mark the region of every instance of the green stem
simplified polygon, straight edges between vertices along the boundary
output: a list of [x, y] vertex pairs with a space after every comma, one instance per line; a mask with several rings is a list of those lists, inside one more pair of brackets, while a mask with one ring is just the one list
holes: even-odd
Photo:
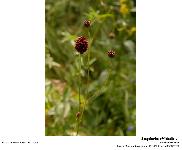
[[[88, 89], [89, 81], [89, 77], [90, 65], [89, 64], [90, 60], [91, 46], [92, 43], [90, 43], [88, 50], [88, 57], [87, 68], [88, 66], [87, 71], [87, 89], [86, 98], [88, 98]], [[90, 31], [88, 31], [88, 34], [90, 40]]]
[[[81, 54], [79, 54], [79, 105], [78, 112], [82, 111], [81, 110]], [[80, 124], [80, 119], [78, 116], [77, 121], [76, 137], [78, 135]]]
[[86, 99], [84, 102], [83, 109], [81, 113], [81, 117], [80, 121], [81, 123], [83, 116], [85, 110], [86, 102], [87, 100], [88, 102], [89, 95], [88, 97], [89, 93], [88, 95], [89, 91], [88, 93], [89, 81], [89, 77], [90, 65], [89, 64], [90, 60], [91, 46], [93, 39], [91, 39], [90, 32], [88, 29], [88, 35], [90, 42], [88, 49], [87, 65], [87, 75], [86, 90], [86, 97], [85, 95]]
[[79, 119], [77, 119], [77, 127], [76, 136], [78, 136], [79, 128]]
[[91, 46], [95, 39], [96, 40], [97, 39], [97, 35], [100, 30], [100, 29], [102, 25], [102, 23], [100, 24], [96, 27], [95, 33], [94, 31], [93, 36], [91, 40], [90, 41], [90, 48]]
[[79, 54], [79, 113], [81, 108], [80, 104], [81, 106], [81, 101], [80, 96], [81, 98], [80, 94], [81, 96], [81, 54]]
[[[89, 91], [88, 93], [89, 82], [90, 74], [89, 75], [90, 68], [90, 64], [89, 66], [91, 51], [91, 46], [94, 40], [95, 39], [100, 27], [102, 26], [100, 25], [99, 25], [96, 30], [96, 31], [93, 36], [91, 39], [91, 37], [89, 29], [88, 28], [88, 32], [89, 42], [90, 40], [88, 50], [87, 67], [88, 67], [87, 70], [87, 78], [86, 93], [86, 100], [84, 100], [83, 109], [82, 109], [80, 118], [78, 119], [77, 132], [78, 132], [80, 123], [82, 122], [84, 111], [85, 111], [86, 103], [89, 99], [89, 93], [88, 95]], [[81, 110], [80, 105], [79, 103], [79, 111]], [[82, 85], [79, 85], [79, 89], [80, 87]], [[78, 133], [76, 134], [78, 135]], [[80, 81], [81, 83], [81, 80]]]

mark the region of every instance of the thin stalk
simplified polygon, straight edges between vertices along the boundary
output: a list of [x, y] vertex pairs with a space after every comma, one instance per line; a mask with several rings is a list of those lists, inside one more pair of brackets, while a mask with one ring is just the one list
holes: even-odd
[[[86, 93], [86, 97], [85, 95], [86, 99], [85, 101], [84, 99], [83, 109], [82, 109], [80, 118], [78, 120], [77, 131], [79, 130], [79, 126], [82, 121], [84, 112], [85, 111], [86, 103], [89, 99], [88, 94], [89, 96], [88, 91], [89, 84], [90, 74], [89, 75], [90, 68], [90, 64], [89, 66], [90, 59], [91, 55], [90, 57], [91, 53], [91, 46], [94, 40], [95, 39], [100, 27], [102, 26], [100, 25], [99, 25], [96, 30], [96, 32], [94, 32], [94, 34], [92, 38], [91, 37], [89, 29], [88, 28], [88, 32], [89, 42], [90, 40], [88, 50], [87, 65], [88, 65], [87, 72], [87, 78]], [[78, 110], [81, 110], [80, 105], [79, 107], [80, 109]]]
[[85, 101], [84, 99], [84, 102], [83, 109], [81, 113], [81, 116], [80, 123], [82, 120], [85, 109], [86, 103], [87, 100], [88, 102], [89, 96], [88, 98], [89, 93], [88, 95], [89, 91], [88, 93], [89, 82], [89, 78], [90, 74], [89, 76], [90, 66], [89, 64], [90, 60], [91, 46], [93, 39], [91, 39], [90, 32], [88, 28], [88, 37], [90, 42], [89, 45], [88, 50], [87, 65], [87, 75], [86, 90], [86, 97], [85, 95], [86, 99]]
[[79, 54], [79, 113], [81, 109], [81, 101], [80, 96], [81, 98], [80, 94], [81, 96], [81, 54]]
[[[88, 97], [88, 91], [89, 77], [90, 65], [89, 64], [90, 60], [91, 46], [92, 43], [90, 43], [88, 50], [88, 57], [87, 68], [88, 66], [87, 71], [87, 99]], [[90, 40], [90, 31], [88, 31], [88, 34]]]
[[[79, 54], [79, 105], [78, 112], [82, 111], [81, 110], [81, 54]], [[78, 135], [80, 124], [80, 119], [78, 116], [77, 121], [76, 137]]]
[[78, 136], [79, 128], [79, 119], [77, 119], [77, 127], [76, 136]]

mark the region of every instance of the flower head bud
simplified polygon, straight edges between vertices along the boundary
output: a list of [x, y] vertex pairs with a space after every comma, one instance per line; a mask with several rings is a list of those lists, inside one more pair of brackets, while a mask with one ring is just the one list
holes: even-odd
[[115, 51], [113, 50], [108, 50], [108, 52], [107, 53], [110, 58], [116, 57], [115, 56]]
[[110, 32], [108, 36], [110, 36], [108, 37], [112, 39], [115, 38], [115, 34], [112, 32]]
[[76, 118], [79, 118], [81, 114], [82, 113], [78, 112], [76, 114]]
[[84, 26], [86, 27], [90, 27], [91, 25], [91, 21], [89, 20], [84, 20]]

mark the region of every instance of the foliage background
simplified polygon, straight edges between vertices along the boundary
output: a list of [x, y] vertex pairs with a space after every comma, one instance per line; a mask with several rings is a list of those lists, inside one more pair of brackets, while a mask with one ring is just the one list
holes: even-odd
[[[46, 70], [45, 105], [45, 117], [46, 135], [75, 135], [76, 118], [75, 115], [78, 110], [78, 56], [74, 48], [74, 40], [79, 36], [83, 35], [88, 37], [87, 30], [83, 25], [83, 21], [86, 19], [90, 19], [92, 21], [92, 25], [90, 29], [91, 36], [93, 37], [93, 43], [91, 49], [90, 71], [89, 94], [90, 99], [85, 111], [83, 121], [80, 128], [79, 135], [93, 135], [97, 136], [102, 135], [136, 135], [136, 64], [136, 52], [135, 48], [136, 38], [136, 25], [135, 0], [46, 0], [45, 8], [46, 16], [46, 29], [45, 50], [46, 62], [45, 66]], [[82, 77], [81, 97], [83, 102], [86, 98], [85, 97], [86, 85], [85, 87], [87, 67], [86, 66], [87, 56], [86, 52], [82, 58], [82, 68], [81, 73]], [[116, 52], [116, 57], [111, 59], [107, 57], [107, 50], [114, 49]]]

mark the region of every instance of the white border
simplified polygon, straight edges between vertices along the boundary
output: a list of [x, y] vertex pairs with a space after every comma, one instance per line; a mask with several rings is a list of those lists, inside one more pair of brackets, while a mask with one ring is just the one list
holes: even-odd
[[[142, 136], [181, 136], [182, 130], [181, 115], [182, 87], [181, 89], [182, 81], [182, 46], [181, 41], [182, 29], [181, 10], [182, 0], [141, 0], [137, 1], [137, 137], [44, 137], [44, 79], [44, 33], [45, 35], [44, 15], [45, 9], [43, 0], [5, 0], [0, 2], [0, 52], [0, 66], [1, 70], [0, 77], [0, 117], [1, 121], [0, 126], [0, 132], [1, 140], [22, 140], [39, 141], [38, 145], [32, 144], [28, 145], [29, 149], [35, 148], [39, 149], [43, 147], [53, 149], [103, 149], [107, 150], [116, 149], [114, 144], [129, 143], [137, 141]], [[7, 146], [13, 149], [16, 145], [8, 144], [2, 146]], [[23, 146], [19, 143], [20, 149], [24, 149], [27, 145]]]

